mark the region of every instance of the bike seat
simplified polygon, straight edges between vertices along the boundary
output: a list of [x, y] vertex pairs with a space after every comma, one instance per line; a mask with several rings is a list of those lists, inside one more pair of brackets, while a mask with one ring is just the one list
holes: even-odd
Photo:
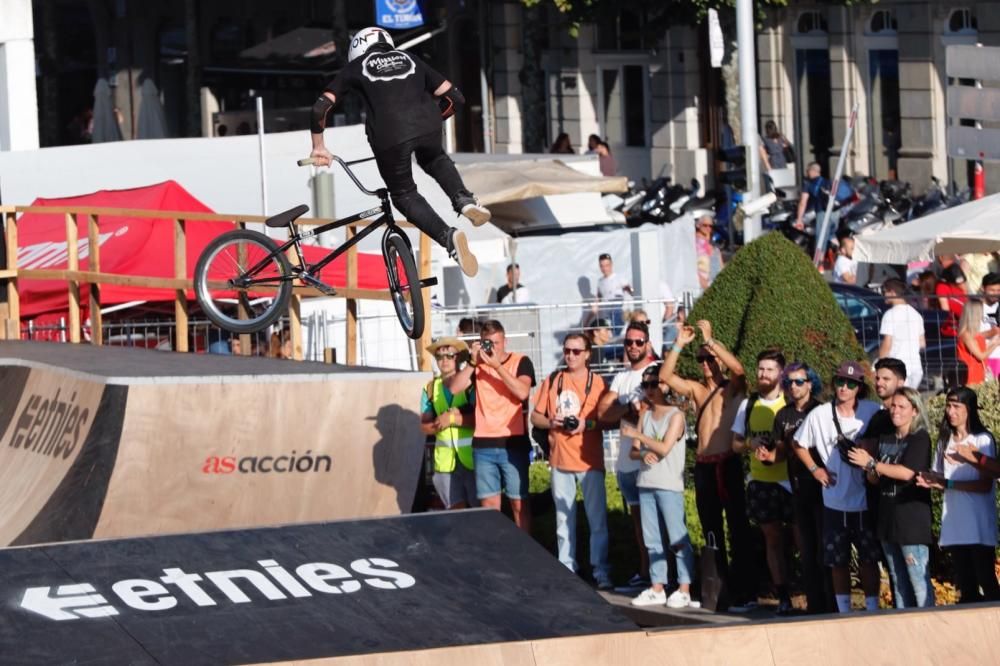
[[266, 226], [274, 228], [278, 228], [285, 227], [289, 225], [304, 214], [309, 211], [308, 205], [300, 205], [268, 218], [265, 222]]

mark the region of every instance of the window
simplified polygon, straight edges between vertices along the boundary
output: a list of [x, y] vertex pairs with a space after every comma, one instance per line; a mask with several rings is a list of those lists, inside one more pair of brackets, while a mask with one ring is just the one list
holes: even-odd
[[624, 9], [620, 9], [596, 20], [596, 49], [601, 50], [641, 50], [655, 47], [655, 38], [646, 35], [646, 17], [643, 12]]
[[646, 112], [646, 69], [645, 65], [627, 64], [620, 66], [600, 67], [600, 75], [601, 105], [599, 110], [603, 133], [610, 145], [614, 146], [645, 147], [647, 143]]
[[898, 29], [897, 21], [893, 12], [889, 10], [878, 10], [872, 14], [869, 24], [869, 34], [873, 35], [888, 34], [896, 34]]
[[796, 32], [801, 35], [821, 33], [825, 35], [828, 31], [828, 25], [822, 13], [818, 11], [804, 11], [799, 16], [796, 26]]
[[959, 35], [977, 34], [978, 30], [978, 22], [969, 8], [960, 8], [952, 11], [948, 19], [946, 29], [946, 34]]

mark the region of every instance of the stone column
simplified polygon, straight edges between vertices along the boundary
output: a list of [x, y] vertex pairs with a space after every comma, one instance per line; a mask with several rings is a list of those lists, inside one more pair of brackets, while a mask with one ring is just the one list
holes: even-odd
[[31, 0], [0, 0], [0, 91], [0, 151], [23, 150], [33, 150], [39, 148], [38, 105], [36, 90], [32, 8]]

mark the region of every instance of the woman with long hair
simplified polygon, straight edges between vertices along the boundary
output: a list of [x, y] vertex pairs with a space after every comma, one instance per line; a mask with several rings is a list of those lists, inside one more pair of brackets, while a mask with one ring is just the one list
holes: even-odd
[[978, 400], [975, 392], [966, 387], [956, 387], [948, 392], [932, 471], [918, 475], [918, 486], [944, 491], [939, 545], [950, 554], [960, 595], [960, 603], [1000, 600], [1000, 590], [994, 568], [997, 539], [997, 521], [994, 480], [967, 460], [967, 455], [996, 458], [995, 439], [982, 423], [979, 414]]
[[941, 324], [941, 333], [945, 336], [954, 338], [957, 334], [957, 323], [961, 316], [968, 297], [966, 289], [966, 278], [959, 264], [955, 262], [950, 264], [942, 270], [935, 288], [935, 293], [938, 297], [940, 309], [948, 313], [948, 318]]
[[876, 531], [886, 557], [893, 589], [896, 608], [934, 607], [934, 592], [929, 573], [929, 546], [933, 538], [931, 527], [932, 521], [930, 491], [916, 485], [917, 474], [930, 470], [931, 442], [923, 403], [918, 392], [910, 388], [901, 388], [891, 398], [888, 409], [895, 431], [879, 438], [875, 457], [861, 447], [852, 448], [849, 455], [851, 462], [865, 470], [868, 483], [878, 486], [879, 490]]
[[760, 154], [767, 173], [774, 169], [784, 169], [789, 165], [785, 154], [791, 147], [789, 142], [780, 131], [774, 120], [768, 120], [765, 124], [765, 130], [760, 147]]
[[983, 303], [978, 300], [970, 300], [965, 306], [959, 319], [956, 350], [958, 358], [965, 364], [968, 370], [965, 386], [976, 386], [985, 382], [987, 360], [993, 350], [1000, 346], [1000, 337], [994, 337], [987, 343], [985, 337], [980, 331], [983, 318]]
[[[641, 385], [645, 394], [645, 409], [641, 410], [638, 427], [622, 426], [622, 436], [634, 438], [629, 457], [643, 462], [637, 477], [643, 538], [649, 557], [651, 587], [639, 594], [631, 603], [636, 606], [663, 605], [673, 608], [691, 607], [690, 587], [694, 570], [694, 556], [686, 525], [684, 504], [685, 420], [682, 412], [667, 402], [666, 385], [659, 377], [660, 364], [651, 364], [643, 372]], [[679, 588], [667, 597], [665, 590], [667, 579], [666, 551], [676, 560]], [[660, 528], [661, 518], [666, 528], [669, 545], [665, 549]]]
[[550, 153], [557, 154], [574, 154], [575, 152], [572, 146], [569, 135], [564, 132], [558, 134], [550, 149]]

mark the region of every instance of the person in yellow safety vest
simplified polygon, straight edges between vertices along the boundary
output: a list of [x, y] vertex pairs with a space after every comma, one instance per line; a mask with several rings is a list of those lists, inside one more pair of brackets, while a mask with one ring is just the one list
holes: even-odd
[[473, 386], [453, 396], [444, 383], [458, 371], [460, 364], [468, 361], [469, 348], [464, 341], [451, 337], [442, 337], [427, 348], [433, 354], [440, 372], [423, 390], [421, 401], [421, 426], [424, 433], [435, 438], [433, 483], [435, 490], [447, 509], [456, 509], [478, 506], [474, 468], [472, 442], [475, 418], [474, 412], [475, 396]]

